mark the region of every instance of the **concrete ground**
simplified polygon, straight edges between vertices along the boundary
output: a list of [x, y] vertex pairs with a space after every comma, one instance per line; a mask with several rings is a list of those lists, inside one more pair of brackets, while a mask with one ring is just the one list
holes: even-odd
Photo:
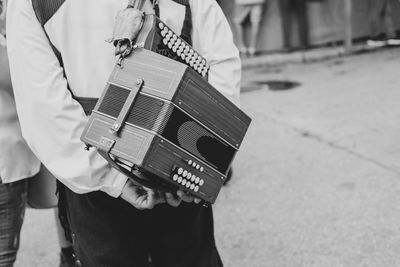
[[[400, 266], [400, 104], [400, 49], [387, 49], [370, 53], [335, 59], [318, 63], [290, 65], [245, 71], [242, 97], [242, 108], [254, 119], [234, 164], [235, 175], [230, 184], [222, 190], [215, 206], [215, 227], [217, 243], [226, 267], [387, 267]], [[58, 250], [53, 211], [40, 211], [28, 210], [22, 233], [21, 248], [16, 267], [43, 266], [57, 266]], [[259, 90], [249, 91], [256, 88], [249, 81], [267, 82], [274, 89], [279, 81], [293, 81], [301, 85], [291, 90], [269, 90], [265, 87]]]

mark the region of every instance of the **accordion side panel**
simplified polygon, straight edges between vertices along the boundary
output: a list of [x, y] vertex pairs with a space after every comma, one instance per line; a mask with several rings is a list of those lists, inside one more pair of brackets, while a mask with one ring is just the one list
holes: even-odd
[[[171, 102], [144, 94], [139, 94], [131, 110], [126, 119], [126, 125], [135, 126], [154, 133], [164, 138], [200, 159], [205, 161], [221, 173], [226, 173], [237, 151], [224, 140], [220, 138], [213, 132], [205, 128], [192, 117], [178, 108]], [[101, 102], [96, 112], [104, 114], [115, 119], [117, 118], [126, 99], [130, 90], [110, 84]]]
[[112, 135], [109, 130], [112, 126], [115, 120], [99, 113], [93, 113], [90, 119], [82, 137], [82, 141], [93, 146], [98, 148], [105, 147], [108, 141], [115, 141], [115, 145], [111, 151], [112, 154], [118, 157], [128, 161], [134, 164], [141, 165], [146, 155], [147, 151], [150, 147], [154, 137], [155, 136], [139, 128], [132, 127], [128, 125], [124, 127], [119, 135]]
[[175, 100], [183, 110], [184, 110], [192, 116], [200, 121], [217, 134], [237, 149], [239, 148], [241, 143], [248, 128], [251, 120], [249, 117], [219, 92], [190, 69], [188, 69], [187, 73]]
[[[146, 171], [151, 173], [168, 181], [178, 188], [211, 203], [214, 203], [220, 190], [225, 178], [221, 174], [210, 168], [203, 162], [195, 159], [189, 154], [168, 142], [156, 137], [152, 149], [149, 153], [142, 168]], [[189, 164], [190, 163], [195, 162], [196, 166]], [[179, 169], [182, 169], [182, 173], [179, 173]]]
[[133, 55], [127, 58], [123, 62], [123, 67], [116, 66], [109, 80], [110, 83], [123, 87], [132, 88], [138, 79], [144, 79], [144, 85], [142, 89], [142, 92], [146, 93], [169, 100], [173, 98], [178, 87], [185, 72], [186, 66], [147, 50], [143, 49], [138, 49], [133, 51]]

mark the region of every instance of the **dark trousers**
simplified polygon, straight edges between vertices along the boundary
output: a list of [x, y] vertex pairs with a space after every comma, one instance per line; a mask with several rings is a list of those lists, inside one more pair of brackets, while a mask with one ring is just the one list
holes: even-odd
[[390, 38], [395, 37], [396, 33], [395, 32], [395, 28], [393, 22], [393, 16], [392, 12], [391, 1], [387, 0], [368, 0], [368, 9], [370, 24], [370, 35], [372, 38], [376, 38], [383, 32]]
[[308, 36], [308, 24], [307, 11], [306, 0], [280, 0], [280, 6], [282, 22], [283, 38], [283, 42], [284, 48], [291, 48], [292, 46], [291, 40], [292, 32], [292, 17], [294, 14], [297, 18], [298, 25], [298, 29], [300, 44], [303, 48], [307, 47], [309, 45]]
[[96, 192], [80, 195], [76, 194], [64, 187], [64, 194], [60, 194], [60, 206], [66, 209], [75, 251], [79, 265], [84, 266], [103, 267], [148, 267], [150, 258], [153, 267], [218, 267], [223, 266], [215, 245], [213, 226], [212, 208], [205, 208], [200, 205], [182, 203], [177, 209], [165, 204], [158, 205], [154, 209], [144, 211], [138, 210], [123, 200], [113, 198], [102, 192]]
[[11, 267], [15, 262], [19, 246], [19, 240], [20, 232], [23, 221], [27, 199], [27, 183], [26, 179], [8, 184], [1, 184], [1, 178], [0, 180], [0, 267]]

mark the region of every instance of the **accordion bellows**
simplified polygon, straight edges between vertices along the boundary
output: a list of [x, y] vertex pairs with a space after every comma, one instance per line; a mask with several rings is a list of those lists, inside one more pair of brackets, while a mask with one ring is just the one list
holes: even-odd
[[[127, 162], [145, 174], [157, 177], [174, 188], [183, 190], [210, 203], [214, 203], [223, 184], [233, 159], [238, 150], [251, 121], [249, 117], [214, 88], [191, 67], [146, 49], [136, 49], [131, 56], [124, 60], [123, 68], [116, 66], [110, 77], [105, 89], [95, 108], [81, 137], [83, 142], [104, 151], [108, 151], [118, 162]], [[138, 81], [142, 81], [143, 85], [138, 92], [131, 106], [126, 110], [126, 103], [132, 94], [132, 90], [137, 90]], [[121, 129], [116, 133], [113, 129], [122, 112], [126, 112]]]

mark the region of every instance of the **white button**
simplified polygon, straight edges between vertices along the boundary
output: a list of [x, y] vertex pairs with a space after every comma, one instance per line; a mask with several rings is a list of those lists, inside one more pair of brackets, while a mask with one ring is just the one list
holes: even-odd
[[197, 165], [196, 162], [193, 162], [192, 165], [194, 167], [198, 166]]
[[187, 181], [186, 186], [188, 189], [191, 185], [191, 183], [189, 182], [188, 183]]
[[164, 28], [164, 25], [161, 21], [159, 24], [159, 28], [162, 29]]
[[178, 179], [178, 175], [176, 174], [174, 175], [173, 176], [173, 181], [177, 181]]
[[195, 184], [192, 183], [190, 186], [190, 188], [192, 191], [195, 187]]
[[195, 182], [197, 185], [199, 183], [200, 179], [199, 177], [196, 177]]
[[186, 185], [187, 181], [186, 179], [183, 179], [182, 184], [184, 187]]
[[196, 176], [194, 175], [192, 175], [191, 180], [193, 182], [195, 182], [196, 178]]
[[197, 165], [196, 168], [197, 169], [199, 170], [200, 169], [200, 165]]
[[180, 175], [178, 178], [178, 183], [181, 183], [183, 179]]
[[178, 170], [178, 174], [181, 175], [183, 172], [183, 168], [179, 168]]
[[185, 170], [184, 169], [182, 176], [185, 177], [187, 176], [188, 172]]
[[203, 172], [204, 170], [204, 168], [202, 167], [200, 167], [200, 172]]
[[188, 172], [187, 177], [189, 179], [191, 179], [192, 175], [190, 172]]
[[199, 186], [195, 186], [194, 191], [197, 192], [199, 191]]
[[204, 180], [202, 178], [199, 183], [200, 186], [203, 186], [204, 182]]

